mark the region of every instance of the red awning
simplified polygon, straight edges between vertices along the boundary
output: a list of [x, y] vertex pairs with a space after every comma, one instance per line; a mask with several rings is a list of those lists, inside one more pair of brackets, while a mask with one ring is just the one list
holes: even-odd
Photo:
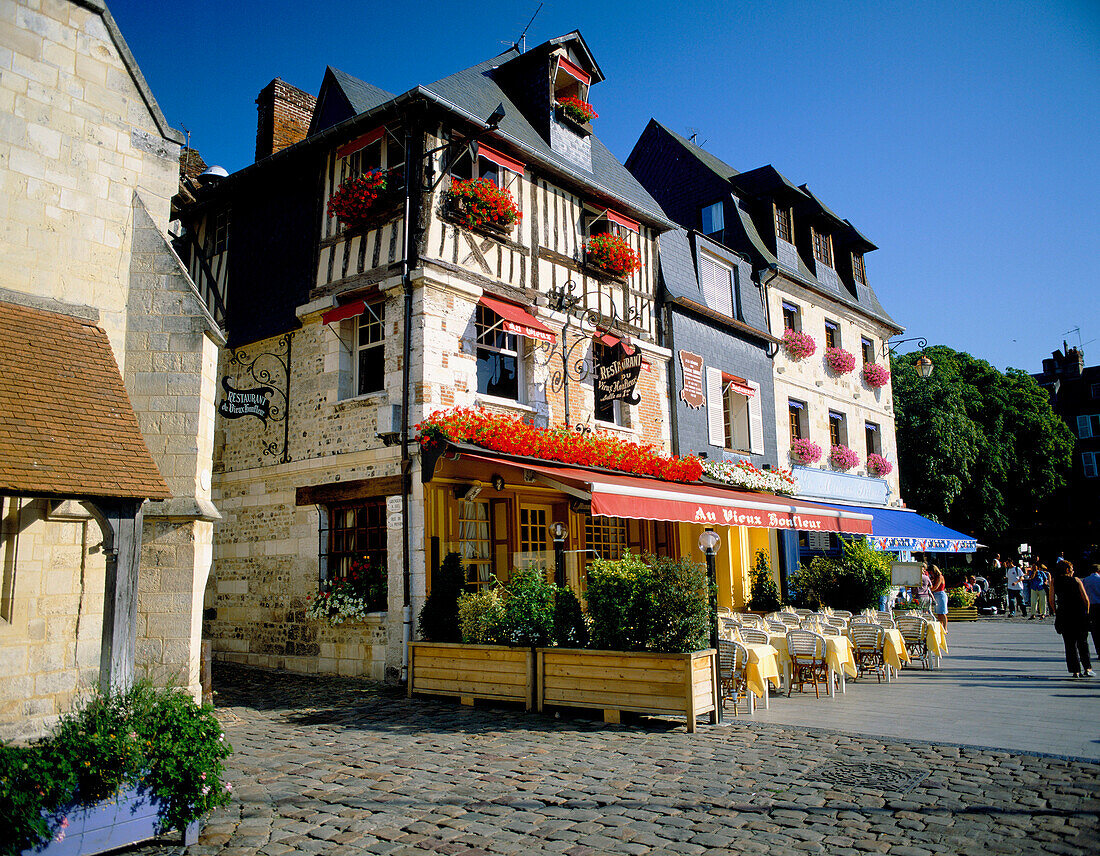
[[322, 323], [326, 325], [361, 315], [365, 312], [366, 304], [364, 300], [356, 300], [349, 303], [337, 307], [325, 312], [322, 316]]
[[556, 338], [551, 330], [529, 313], [520, 307], [502, 300], [484, 295], [480, 298], [479, 303], [499, 315], [503, 320], [503, 328], [506, 333], [518, 335], [552, 344], [556, 343]]
[[559, 57], [559, 68], [572, 76], [581, 82], [587, 85], [591, 84], [591, 76], [564, 57]]
[[486, 159], [495, 164], [518, 174], [522, 175], [524, 171], [524, 164], [499, 152], [484, 145], [478, 145], [478, 156]]
[[609, 209], [605, 212], [608, 220], [636, 233], [640, 231], [640, 223], [630, 218]]
[[382, 126], [373, 130], [338, 148], [336, 153], [338, 157], [345, 157], [375, 142], [383, 137], [386, 129]]
[[628, 338], [623, 337], [621, 338], [609, 332], [598, 331], [593, 335], [596, 339], [607, 347], [612, 348], [617, 345], [622, 344], [624, 352], [627, 356], [633, 355], [635, 348]]
[[761, 528], [868, 534], [872, 532], [872, 515], [847, 511], [826, 505], [807, 502], [791, 498], [698, 484], [686, 484], [625, 475], [615, 475], [574, 467], [534, 464], [463, 452], [464, 457], [499, 465], [504, 463], [542, 475], [546, 481], [584, 492], [590, 496], [592, 515]]
[[739, 394], [750, 398], [754, 396], [755, 392], [748, 384], [745, 379], [723, 373], [723, 381], [727, 386]]

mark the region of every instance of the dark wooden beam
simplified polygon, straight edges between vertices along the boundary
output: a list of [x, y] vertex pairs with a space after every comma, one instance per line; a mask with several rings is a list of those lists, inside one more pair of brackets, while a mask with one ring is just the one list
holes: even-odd
[[300, 487], [296, 491], [296, 506], [315, 505], [327, 505], [360, 499], [376, 498], [385, 496], [400, 495], [402, 491], [402, 480], [400, 475], [371, 478]]

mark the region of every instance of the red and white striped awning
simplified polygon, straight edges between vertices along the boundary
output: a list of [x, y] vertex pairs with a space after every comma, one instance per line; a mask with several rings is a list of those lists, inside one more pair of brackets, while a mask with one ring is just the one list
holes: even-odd
[[549, 328], [521, 307], [484, 294], [480, 299], [479, 303], [497, 314], [503, 319], [503, 328], [506, 333], [523, 336], [552, 344], [556, 343], [556, 336]]

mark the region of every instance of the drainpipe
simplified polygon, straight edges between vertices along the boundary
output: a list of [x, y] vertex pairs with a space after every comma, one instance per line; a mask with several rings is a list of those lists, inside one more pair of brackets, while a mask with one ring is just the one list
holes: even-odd
[[[409, 426], [411, 371], [411, 342], [413, 290], [410, 274], [413, 266], [415, 250], [411, 221], [414, 214], [419, 218], [420, 168], [420, 153], [413, 150], [414, 139], [419, 142], [421, 125], [418, 116], [416, 122], [416, 135], [413, 129], [414, 119], [412, 111], [406, 114], [405, 131], [405, 169], [406, 187], [404, 209], [402, 268], [403, 311], [401, 450], [400, 464], [402, 491], [402, 574], [403, 592], [401, 682], [408, 682], [408, 656], [412, 622], [411, 607], [411, 530], [409, 518], [412, 462], [409, 445]], [[414, 187], [418, 195], [417, 205], [413, 204]]]
[[672, 453], [677, 456], [681, 455], [679, 438], [678, 417], [678, 400], [676, 386], [676, 373], [677, 355], [675, 349], [673, 327], [673, 308], [671, 302], [665, 302], [665, 326], [662, 344], [672, 352], [672, 359], [669, 364], [668, 381], [670, 412], [670, 429], [672, 441]]
[[[778, 275], [778, 265], [773, 263], [768, 266], [767, 271], [771, 274], [765, 282], [763, 277], [764, 271], [761, 271], [760, 282], [763, 293], [763, 299], [769, 333], [772, 329], [770, 311], [770, 303], [768, 299], [768, 294], [767, 287]], [[778, 345], [769, 345], [768, 358], [773, 360], [780, 350]]]

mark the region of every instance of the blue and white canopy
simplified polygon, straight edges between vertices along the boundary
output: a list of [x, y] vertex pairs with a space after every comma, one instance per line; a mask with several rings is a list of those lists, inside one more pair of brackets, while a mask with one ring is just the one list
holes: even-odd
[[975, 552], [979, 546], [976, 539], [921, 516], [912, 510], [891, 508], [839, 505], [831, 506], [845, 512], [871, 514], [873, 518], [871, 535], [864, 536], [873, 549], [884, 551], [905, 551], [967, 553]]

